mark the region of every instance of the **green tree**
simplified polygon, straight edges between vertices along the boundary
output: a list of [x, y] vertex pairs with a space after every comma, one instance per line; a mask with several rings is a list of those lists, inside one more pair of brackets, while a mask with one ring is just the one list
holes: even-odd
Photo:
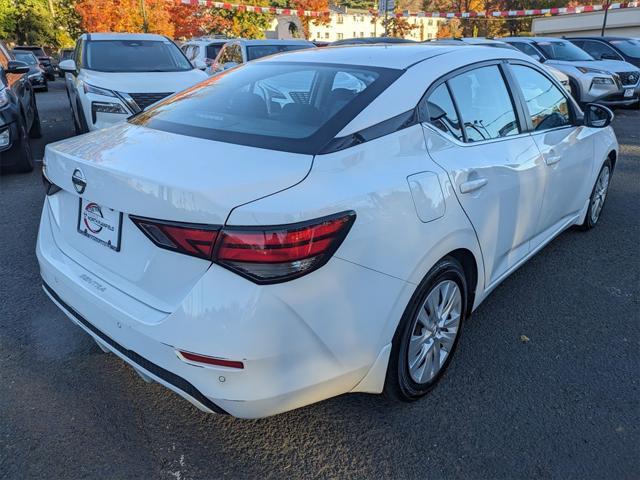
[[15, 15], [13, 15], [14, 21], [14, 26], [12, 38], [17, 44], [29, 44], [57, 46], [57, 41], [52, 17], [47, 0], [14, 0]]
[[0, 0], [0, 38], [11, 38], [15, 30], [15, 17], [16, 13], [15, 4], [13, 0]]

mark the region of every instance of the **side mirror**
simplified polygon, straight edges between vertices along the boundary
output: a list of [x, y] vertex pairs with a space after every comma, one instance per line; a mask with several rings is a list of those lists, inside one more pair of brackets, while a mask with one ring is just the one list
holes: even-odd
[[75, 73], [76, 71], [76, 65], [74, 60], [72, 59], [68, 59], [60, 62], [58, 66], [60, 70], [70, 73]]
[[15, 74], [23, 74], [28, 73], [30, 69], [27, 63], [20, 61], [16, 60], [12, 60], [7, 63], [6, 73]]
[[585, 109], [584, 116], [584, 124], [589, 127], [596, 128], [603, 128], [608, 126], [614, 119], [614, 113], [608, 108], [602, 105], [592, 103], [588, 103]]
[[207, 64], [203, 61], [199, 59], [196, 59], [192, 61], [194, 68], [205, 71], [207, 67]]

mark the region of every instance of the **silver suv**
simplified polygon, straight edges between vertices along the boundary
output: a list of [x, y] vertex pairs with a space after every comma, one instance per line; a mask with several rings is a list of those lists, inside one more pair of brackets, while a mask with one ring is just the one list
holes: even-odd
[[189, 40], [181, 45], [182, 50], [186, 56], [192, 63], [195, 67], [203, 70], [210, 75], [212, 74], [212, 67], [218, 55], [225, 43], [232, 40], [226, 37], [200, 37]]
[[251, 40], [237, 39], [228, 41], [221, 50], [212, 67], [213, 74], [219, 73], [225, 70], [246, 62], [270, 55], [290, 51], [311, 48], [316, 48], [314, 44], [306, 40]]
[[[572, 95], [582, 104], [594, 102], [610, 106], [631, 106], [639, 103], [640, 93], [640, 85], [637, 79], [640, 72], [638, 68], [626, 62], [610, 60], [601, 60], [597, 61], [587, 53], [567, 40], [557, 38], [533, 37], [509, 37], [500, 39], [514, 46], [526, 54], [546, 64], [551, 65], [569, 76]], [[628, 82], [630, 77], [636, 80], [632, 83]]]

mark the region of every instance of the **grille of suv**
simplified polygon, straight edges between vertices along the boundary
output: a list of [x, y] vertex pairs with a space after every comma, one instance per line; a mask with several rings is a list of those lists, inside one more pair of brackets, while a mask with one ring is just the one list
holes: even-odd
[[136, 103], [141, 109], [145, 109], [150, 105], [172, 94], [174, 92], [166, 92], [164, 93], [130, 93], [128, 94]]
[[638, 72], [617, 72], [617, 74], [620, 78], [621, 81], [623, 85], [635, 85], [638, 81], [640, 78], [640, 73]]

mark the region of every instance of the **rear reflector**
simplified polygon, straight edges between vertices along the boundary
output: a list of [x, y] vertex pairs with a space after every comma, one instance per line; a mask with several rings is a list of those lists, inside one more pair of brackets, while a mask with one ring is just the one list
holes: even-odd
[[260, 284], [279, 282], [292, 279], [313, 271], [326, 263], [344, 240], [355, 218], [355, 212], [345, 212], [303, 223], [268, 227], [227, 227], [223, 229], [218, 240], [214, 261]]
[[231, 368], [242, 369], [244, 368], [244, 364], [242, 362], [222, 359], [179, 350], [177, 350], [179, 356], [186, 360], [198, 363]]
[[153, 243], [162, 248], [210, 260], [259, 284], [277, 283], [299, 277], [313, 271], [327, 263], [347, 235], [356, 217], [355, 211], [349, 211], [301, 223], [275, 226], [227, 227], [173, 222], [130, 216], [132, 220]]
[[131, 219], [153, 243], [162, 248], [206, 259], [211, 259], [218, 233], [220, 227], [207, 225], [182, 223], [149, 219], [140, 217], [130, 216]]

